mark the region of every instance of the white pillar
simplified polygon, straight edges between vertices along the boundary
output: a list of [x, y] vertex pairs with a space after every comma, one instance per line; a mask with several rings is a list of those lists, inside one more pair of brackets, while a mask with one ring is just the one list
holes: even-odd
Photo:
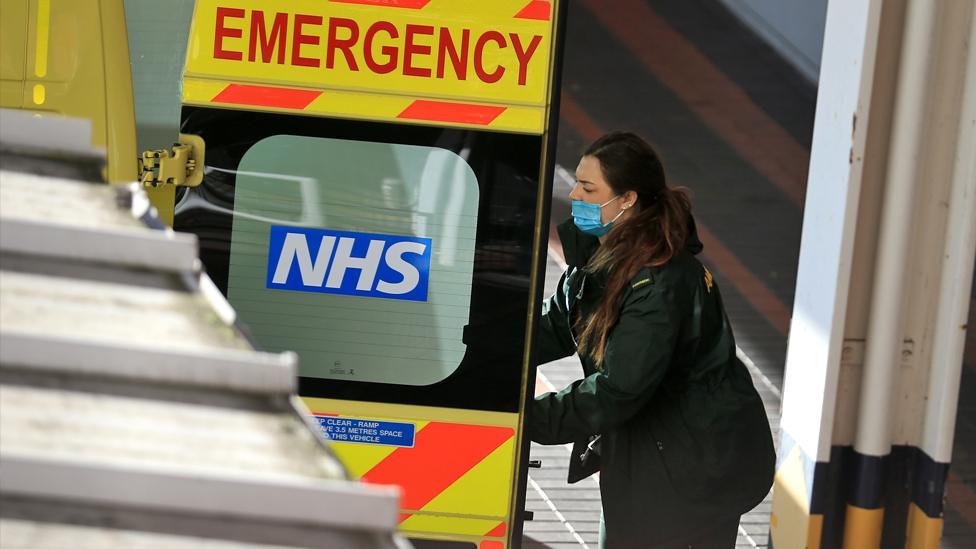
[[872, 97], [883, 0], [829, 2], [827, 17], [796, 288], [787, 355], [779, 455], [774, 492], [771, 537], [776, 547], [805, 547], [809, 536], [818, 540], [820, 526], [810, 509], [816, 463], [829, 461], [852, 262], [852, 256], [863, 174], [868, 125], [872, 115]]

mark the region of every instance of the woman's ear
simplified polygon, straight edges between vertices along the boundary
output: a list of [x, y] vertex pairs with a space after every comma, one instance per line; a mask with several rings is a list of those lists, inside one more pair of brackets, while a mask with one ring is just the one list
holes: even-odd
[[638, 196], [635, 191], [631, 190], [624, 193], [622, 197], [623, 202], [621, 207], [625, 210], [637, 205], [636, 204]]

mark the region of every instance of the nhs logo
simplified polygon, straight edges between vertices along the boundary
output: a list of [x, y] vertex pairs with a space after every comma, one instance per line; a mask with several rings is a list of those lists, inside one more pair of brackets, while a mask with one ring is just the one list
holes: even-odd
[[424, 238], [303, 228], [271, 225], [266, 288], [273, 289], [387, 298], [426, 302], [427, 298], [431, 251], [431, 239]]

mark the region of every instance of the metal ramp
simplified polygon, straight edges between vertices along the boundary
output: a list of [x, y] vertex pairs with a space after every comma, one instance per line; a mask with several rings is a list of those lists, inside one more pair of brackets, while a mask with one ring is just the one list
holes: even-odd
[[[83, 147], [38, 148], [38, 134], [53, 131], [65, 134], [79, 121], [63, 121], [51, 128], [26, 128], [20, 141], [0, 140], [0, 546], [12, 549], [41, 547], [212, 548], [277, 547], [409, 547], [396, 533], [398, 498], [397, 489], [352, 483], [295, 396], [296, 355], [256, 352], [235, 320], [233, 311], [200, 268], [194, 236], [173, 233], [155, 220], [144, 193], [137, 186], [113, 187], [77, 179], [99, 173], [101, 160]], [[25, 117], [16, 117], [17, 124], [32, 123]], [[5, 126], [15, 120], [3, 112]]]

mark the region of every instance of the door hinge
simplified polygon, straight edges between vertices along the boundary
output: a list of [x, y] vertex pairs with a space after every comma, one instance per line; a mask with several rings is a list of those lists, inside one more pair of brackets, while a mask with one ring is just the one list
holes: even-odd
[[198, 135], [181, 134], [171, 150], [164, 149], [144, 151], [139, 161], [139, 167], [140, 179], [144, 187], [153, 188], [163, 185], [168, 185], [194, 187], [199, 185], [203, 179], [204, 154], [205, 146], [203, 138]]

